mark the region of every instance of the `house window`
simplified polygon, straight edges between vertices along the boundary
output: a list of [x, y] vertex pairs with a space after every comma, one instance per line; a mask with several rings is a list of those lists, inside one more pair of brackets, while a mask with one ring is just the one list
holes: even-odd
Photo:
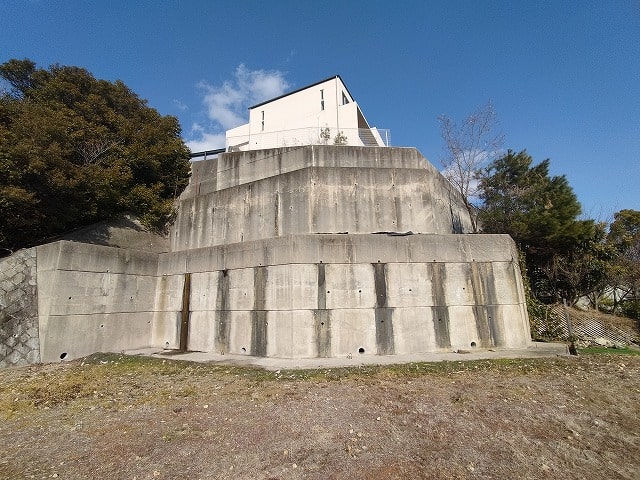
[[342, 94], [342, 105], [348, 104], [349, 102], [349, 101], [347, 97], [343, 91]]
[[320, 90], [321, 106], [321, 110], [324, 110], [324, 90], [322, 89]]
[[265, 121], [265, 115], [264, 111], [261, 111], [261, 130], [264, 131]]

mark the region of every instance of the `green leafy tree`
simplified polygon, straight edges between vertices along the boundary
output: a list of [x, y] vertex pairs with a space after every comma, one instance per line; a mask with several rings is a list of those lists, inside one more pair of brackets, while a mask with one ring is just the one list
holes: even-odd
[[589, 242], [595, 235], [595, 226], [592, 220], [579, 220], [581, 207], [565, 176], [549, 176], [549, 159], [532, 166], [533, 160], [525, 151], [517, 153], [509, 150], [506, 154], [490, 163], [480, 179], [480, 197], [483, 203], [480, 213], [480, 222], [485, 233], [509, 233], [525, 255], [528, 272], [533, 292], [540, 298], [556, 299], [561, 292], [549, 273], [553, 270], [552, 262], [562, 256], [577, 255], [575, 248]]
[[607, 238], [608, 242], [617, 248], [619, 252], [626, 254], [631, 258], [640, 262], [640, 211], [635, 210], [625, 209], [614, 214], [614, 222], [610, 225], [609, 233]]
[[566, 298], [570, 303], [575, 303], [581, 296], [589, 296], [597, 309], [599, 294], [605, 290], [609, 284], [609, 274], [612, 263], [616, 257], [616, 251], [606, 241], [606, 223], [596, 223], [591, 236], [575, 244], [572, 248], [559, 252], [555, 252], [550, 259], [544, 266], [544, 273], [548, 281], [548, 285], [554, 298]]
[[618, 212], [614, 215], [614, 221], [610, 227], [606, 242], [616, 251], [616, 257], [610, 266], [609, 275], [609, 286], [614, 287], [614, 311], [618, 306], [618, 302], [640, 302], [640, 211], [626, 209]]
[[173, 215], [173, 199], [187, 186], [189, 173], [189, 151], [180, 138], [181, 129], [176, 118], [161, 115], [120, 81], [111, 82], [94, 78], [87, 70], [78, 67], [53, 65], [47, 69], [39, 69], [31, 60], [13, 60], [0, 65], [0, 76], [6, 86], [0, 95], [0, 247], [10, 250], [43, 242], [68, 230], [108, 218], [120, 212], [131, 211], [138, 214], [145, 225], [161, 231]]

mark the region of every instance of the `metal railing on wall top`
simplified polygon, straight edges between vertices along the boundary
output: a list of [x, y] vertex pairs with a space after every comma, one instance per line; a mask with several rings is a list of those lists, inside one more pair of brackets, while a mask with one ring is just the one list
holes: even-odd
[[386, 129], [369, 128], [349, 129], [338, 129], [326, 127], [311, 127], [269, 132], [262, 132], [255, 134], [231, 137], [227, 137], [227, 151], [262, 148], [277, 148], [290, 146], [321, 145], [390, 147], [390, 131]]

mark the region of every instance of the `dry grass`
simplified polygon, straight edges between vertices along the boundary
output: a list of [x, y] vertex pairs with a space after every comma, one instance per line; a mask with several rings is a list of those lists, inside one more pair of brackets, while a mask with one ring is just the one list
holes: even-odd
[[582, 310], [575, 308], [570, 308], [570, 317], [577, 318], [583, 320], [594, 320], [599, 322], [603, 325], [613, 327], [624, 332], [630, 336], [635, 337], [640, 337], [640, 321], [626, 317], [599, 312], [591, 309], [587, 310]]
[[255, 479], [554, 478], [640, 478], [640, 422], [637, 399], [640, 392], [640, 355], [593, 355], [570, 358], [431, 363], [305, 371], [271, 371], [101, 354], [70, 363], [0, 370], [0, 478]]

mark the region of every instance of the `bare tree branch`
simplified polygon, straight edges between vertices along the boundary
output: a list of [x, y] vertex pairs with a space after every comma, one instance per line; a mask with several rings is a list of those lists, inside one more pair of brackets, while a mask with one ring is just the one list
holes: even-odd
[[101, 156], [120, 142], [119, 140], [97, 140], [93, 141], [84, 142], [76, 147], [83, 160], [84, 165], [99, 163], [99, 157]]
[[490, 162], [500, 154], [505, 136], [497, 131], [498, 127], [497, 115], [490, 102], [479, 108], [465, 119], [459, 126], [446, 115], [439, 116], [441, 135], [445, 143], [445, 154], [440, 163], [444, 168], [443, 174], [462, 195], [471, 219], [474, 233], [479, 230], [475, 203], [477, 199], [479, 174], [482, 166]]

